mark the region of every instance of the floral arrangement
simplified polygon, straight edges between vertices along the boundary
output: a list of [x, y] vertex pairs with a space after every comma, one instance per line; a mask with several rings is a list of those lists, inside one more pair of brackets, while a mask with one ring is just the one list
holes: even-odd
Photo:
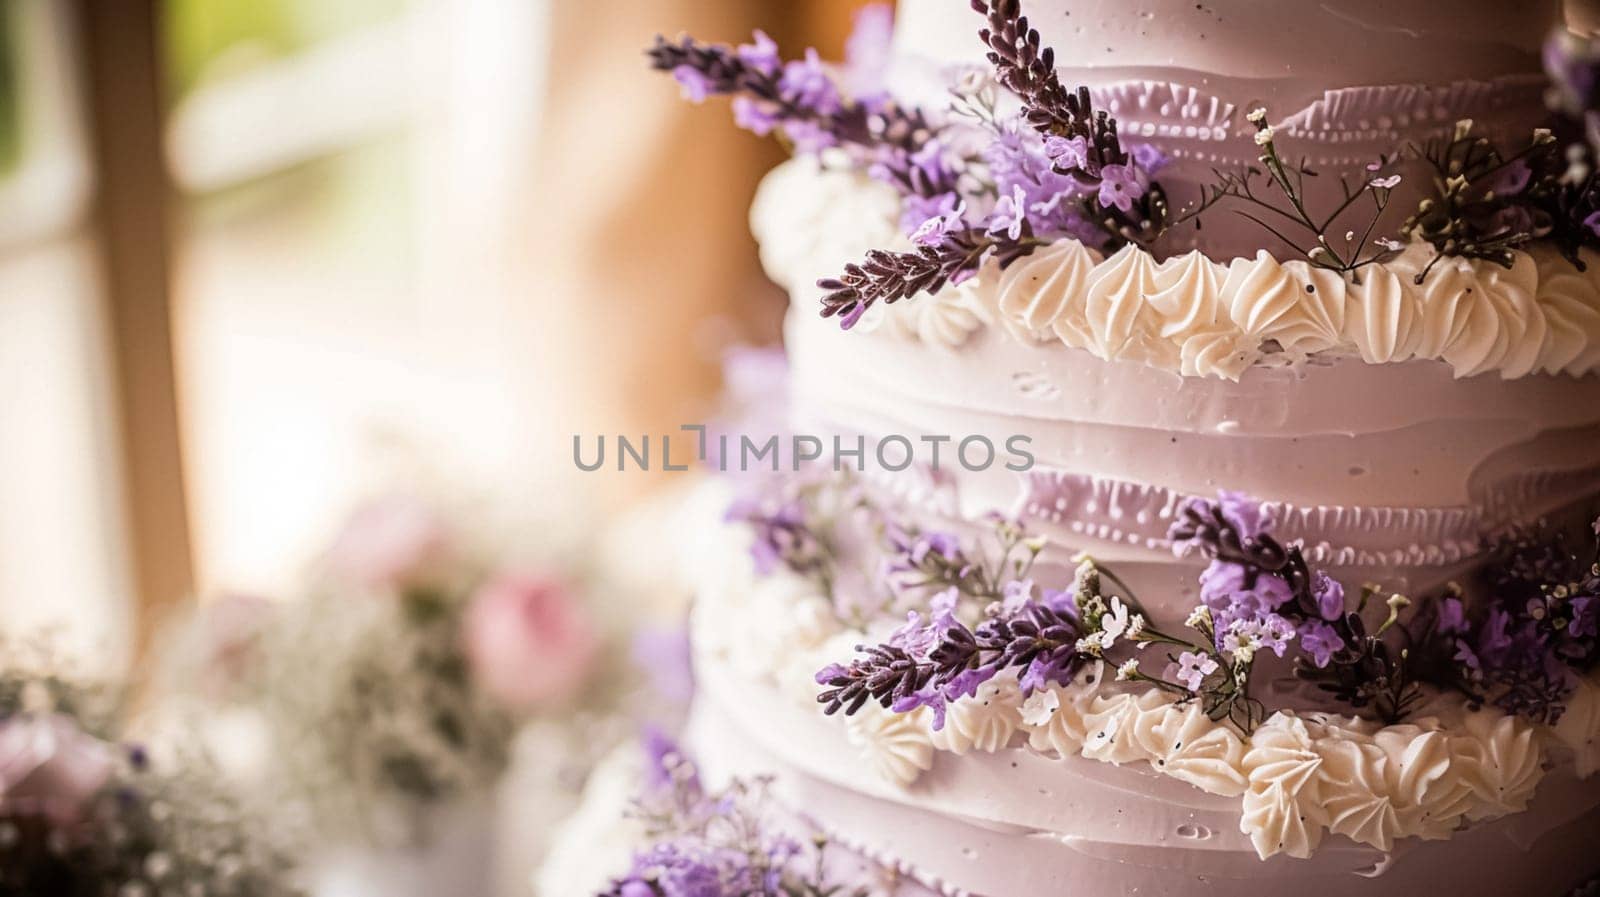
[[21, 650], [7, 644], [0, 674], [0, 895], [86, 897], [175, 894], [275, 897], [299, 893], [288, 878], [289, 858], [277, 829], [263, 824], [262, 815], [233, 793], [208, 757], [190, 752], [159, 763], [143, 746], [116, 740], [120, 708], [115, 689], [63, 675], [57, 663], [20, 662]]
[[553, 762], [571, 766], [569, 778], [580, 782], [592, 746], [614, 736], [606, 721], [639, 691], [639, 669], [601, 658], [629, 656], [628, 631], [619, 609], [615, 619], [577, 586], [588, 574], [576, 565], [500, 563], [429, 503], [406, 495], [389, 495], [357, 510], [308, 578], [307, 594], [295, 601], [227, 600], [203, 608], [197, 628], [210, 634], [210, 649], [196, 653], [201, 663], [179, 676], [201, 686], [207, 699], [219, 699], [257, 714], [275, 745], [273, 783], [309, 816], [313, 831], [389, 844], [427, 839], [426, 810], [483, 798], [508, 766], [517, 732], [529, 724], [548, 720], [564, 746]]
[[763, 781], [735, 781], [723, 790], [711, 790], [703, 782], [694, 764], [664, 735], [648, 732], [643, 744], [647, 757], [642, 791], [631, 813], [643, 825], [648, 845], [635, 853], [631, 868], [611, 884], [599, 897], [714, 897], [718, 895], [761, 895], [765, 897], [867, 897], [867, 887], [849, 887], [831, 879], [826, 861], [830, 846], [825, 837], [798, 838], [775, 827], [765, 800]]
[[[874, 250], [835, 277], [821, 279], [821, 313], [850, 329], [868, 309], [960, 283], [991, 263], [1002, 269], [1040, 247], [1067, 238], [1105, 252], [1132, 244], [1159, 253], [1162, 237], [1222, 206], [1255, 223], [1313, 266], [1358, 278], [1360, 268], [1395, 255], [1408, 239], [1431, 245], [1436, 256], [1484, 259], [1510, 268], [1514, 250], [1539, 240], [1552, 244], [1581, 271], [1580, 249], [1600, 247], [1600, 196], [1595, 173], [1600, 50], [1567, 32], [1552, 37], [1546, 52], [1552, 124], [1534, 131], [1525, 146], [1502, 148], [1462, 120], [1449, 136], [1374, 159], [1354, 177], [1340, 177], [1341, 199], [1329, 209], [1312, 209], [1305, 185], [1320, 174], [1287, 152], [1262, 108], [1247, 114], [1259, 149], [1258, 165], [1218, 172], [1186, 207], [1175, 208], [1157, 177], [1166, 163], [1156, 148], [1121, 135], [1115, 118], [1095, 106], [1089, 90], [1062, 83], [1052, 50], [1023, 13], [1020, 0], [970, 0], [985, 22], [976, 34], [987, 49], [990, 72], [970, 71], [952, 91], [948, 109], [924, 110], [896, 101], [876, 82], [863, 83], [850, 61], [838, 78], [810, 50], [802, 60], [784, 61], [764, 33], [738, 48], [659, 38], [649, 54], [653, 68], [671, 73], [691, 101], [731, 95], [736, 123], [759, 134], [777, 134], [794, 152], [816, 154], [828, 165], [848, 165], [894, 187], [902, 199], [902, 228], [916, 247], [907, 251]], [[1420, 161], [1431, 175], [1416, 208], [1393, 233], [1378, 231], [1400, 179], [1399, 164]], [[1017, 113], [1001, 113], [1000, 89], [1021, 105]], [[1415, 275], [1420, 284], [1433, 266]]]
[[1208, 561], [1198, 580], [1199, 602], [1176, 633], [1155, 627], [1130, 588], [1109, 569], [1083, 556], [1070, 587], [1054, 590], [1033, 580], [1033, 566], [1044, 544], [1015, 521], [991, 515], [989, 539], [973, 545], [948, 532], [923, 531], [890, 517], [847, 481], [826, 483], [779, 484], [762, 499], [741, 499], [732, 518], [754, 527], [752, 550], [758, 573], [782, 564], [830, 593], [831, 580], [815, 573], [841, 564], [836, 527], [848, 520], [854, 545], [873, 544], [885, 593], [862, 600], [842, 616], [859, 620], [906, 607], [906, 622], [881, 643], [860, 645], [856, 659], [827, 665], [816, 676], [825, 713], [854, 714], [870, 701], [898, 714], [928, 709], [934, 730], [942, 729], [947, 703], [976, 695], [979, 687], [1003, 672], [1014, 672], [1023, 698], [1050, 684], [1068, 685], [1087, 665], [1104, 661], [1122, 681], [1145, 683], [1249, 734], [1267, 715], [1251, 684], [1262, 652], [1292, 660], [1294, 673], [1356, 712], [1391, 724], [1404, 718], [1431, 692], [1451, 691], [1538, 723], [1555, 725], [1577, 678], [1600, 664], [1600, 520], [1595, 525], [1595, 544], [1579, 551], [1570, 535], [1548, 524], [1496, 538], [1475, 584], [1486, 600], [1470, 609], [1458, 584], [1417, 600], [1369, 584], [1352, 603], [1340, 581], [1308, 563], [1299, 544], [1276, 539], [1270, 507], [1241, 494], [1224, 492], [1217, 500], [1192, 498], [1180, 505], [1168, 534], [1175, 552]]

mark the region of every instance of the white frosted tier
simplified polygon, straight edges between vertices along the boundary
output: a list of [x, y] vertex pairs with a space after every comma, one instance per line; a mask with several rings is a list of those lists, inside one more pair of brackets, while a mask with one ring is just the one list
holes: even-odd
[[[1300, 82], [1317, 88], [1494, 77], [1510, 72], [1537, 72], [1539, 46], [1562, 15], [1559, 0], [1461, 0], [1446, 5], [1433, 0], [1337, 0], [1290, 4], [1274, 0], [1023, 0], [1022, 10], [1056, 52], [1059, 69], [1108, 77], [1161, 78], [1176, 69], [1204, 73], [1206, 77], [1255, 79], [1277, 83]], [[983, 47], [975, 37], [983, 19], [963, 0], [900, 0], [895, 47], [903, 55], [959, 63], [983, 64]]]
[[1594, 870], [1584, 867], [1600, 823], [1600, 781], [1579, 782], [1555, 772], [1527, 812], [1461, 834], [1449, 842], [1409, 843], [1389, 856], [1351, 843], [1326, 845], [1312, 861], [1280, 857], [1260, 861], [1239, 829], [1235, 803], [1146, 772], [1085, 760], [1065, 764], [1018, 747], [990, 755], [937, 755], [932, 770], [907, 789], [871, 779], [833, 721], [800, 711], [761, 689], [717, 688], [719, 669], [701, 667], [702, 680], [714, 683], [697, 698], [687, 746], [713, 777], [773, 775], [775, 797], [811, 817], [831, 838], [898, 867], [937, 894], [997, 897], [1279, 897], [1292, 892], [1325, 897], [1390, 897], [1431, 892], [1461, 897], [1562, 897]]
[[1356, 582], [1373, 580], [1420, 591], [1462, 574], [1491, 532], [1594, 500], [1600, 488], [1600, 377], [1455, 378], [1436, 361], [1372, 366], [1350, 357], [1292, 368], [1250, 368], [1238, 382], [1180, 376], [1132, 362], [1105, 362], [1081, 350], [1018, 343], [996, 329], [981, 333], [955, 352], [877, 334], [846, 333], [802, 310], [793, 311], [787, 329], [795, 413], [799, 430], [906, 437], [983, 435], [999, 447], [1016, 434], [1028, 436], [1035, 463], [1031, 471], [969, 471], [945, 456], [940, 479], [911, 472], [873, 476], [914, 512], [974, 518], [993, 509], [1016, 514], [1062, 549], [1046, 558], [1065, 565], [1073, 550], [1086, 549], [1147, 581], [1142, 564], [1164, 594], [1147, 596], [1158, 606], [1188, 607], [1192, 569], [1173, 560], [1163, 535], [1183, 497], [1237, 489], [1274, 504], [1283, 536], [1305, 540], [1309, 557]]
[[[1449, 761], [1431, 754], [1413, 779], [1403, 764], [1391, 781], [1341, 775], [1330, 759], [1317, 760], [1317, 774], [1338, 785], [1327, 796], [1329, 807], [1398, 800], [1408, 781], [1442, 782], [1456, 775], [1485, 775], [1491, 783], [1473, 792], [1506, 804], [1430, 841], [1406, 833], [1382, 850], [1330, 832], [1305, 854], [1260, 856], [1259, 829], [1241, 812], [1271, 764], [1255, 765], [1255, 742], [1233, 752], [1196, 748], [1208, 740], [1205, 724], [1174, 737], [1112, 712], [1082, 723], [1084, 743], [1036, 738], [1044, 729], [1004, 710], [952, 708], [951, 728], [995, 712], [1003, 733], [983, 745], [942, 740], [923, 717], [891, 716], [871, 706], [852, 719], [821, 715], [809, 673], [822, 663], [843, 659], [864, 636], [817, 612], [821, 599], [784, 574], [755, 578], [739, 538], [707, 525], [696, 566], [700, 590], [691, 626], [698, 691], [687, 744], [712, 778], [772, 776], [774, 795], [836, 840], [895, 867], [936, 894], [999, 897], [1123, 897], [1127, 895], [1273, 897], [1295, 890], [1321, 897], [1396, 897], [1434, 888], [1459, 897], [1559, 897], [1598, 869], [1587, 847], [1600, 824], [1600, 777], [1594, 777], [1596, 713], [1575, 703], [1570, 729], [1536, 730], [1491, 711], [1475, 713], [1446, 698], [1415, 715], [1417, 728], [1395, 728], [1401, 748], [1442, 732], [1468, 741], [1507, 727], [1522, 734], [1481, 749], [1450, 750]], [[1365, 724], [1335, 716], [1333, 739], [1308, 748], [1336, 757], [1338, 741], [1385, 738]], [[1252, 770], [1235, 787], [1217, 774], [1218, 764]], [[1104, 751], [1109, 745], [1147, 743], [1158, 753]], [[1186, 744], [1212, 759], [1184, 770]], [[1096, 690], [1090, 667], [1070, 689]], [[1408, 825], [1426, 825], [1426, 814], [1408, 813]]]
[[[1196, 200], [1215, 169], [1254, 164], [1257, 154], [1244, 113], [1265, 106], [1289, 156], [1303, 158], [1324, 175], [1307, 186], [1311, 209], [1326, 208], [1339, 200], [1337, 177], [1378, 157], [1444, 133], [1459, 119], [1473, 119], [1482, 133], [1504, 141], [1524, 140], [1543, 115], [1539, 46], [1562, 18], [1558, 0], [1475, 0], [1446, 4], [1424, 0], [1344, 0], [1291, 4], [1273, 0], [1023, 0], [1022, 9], [1055, 55], [1066, 86], [1088, 85], [1100, 106], [1116, 117], [1125, 140], [1151, 143], [1172, 160], [1159, 179], [1178, 208]], [[899, 5], [895, 90], [918, 103], [942, 108], [951, 65], [986, 64], [977, 32], [984, 20], [963, 0], [907, 0]], [[1210, 215], [1205, 231], [1169, 234], [1167, 249], [1199, 248], [1245, 254], [1268, 238], [1233, 215]], [[1418, 164], [1400, 166], [1407, 179], [1378, 232], [1393, 230], [1415, 204], [1428, 173]]]

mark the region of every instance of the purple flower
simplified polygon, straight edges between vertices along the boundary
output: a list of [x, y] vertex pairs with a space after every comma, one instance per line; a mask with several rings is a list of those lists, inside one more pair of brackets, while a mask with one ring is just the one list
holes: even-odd
[[1334, 654], [1345, 647], [1345, 643], [1334, 627], [1323, 621], [1314, 619], [1302, 622], [1298, 630], [1299, 643], [1303, 651], [1308, 654], [1316, 667], [1325, 669], [1331, 661]]
[[796, 152], [803, 155], [812, 155], [839, 144], [838, 136], [824, 124], [811, 120], [793, 119], [785, 121], [783, 127], [785, 135], [793, 145]]
[[919, 246], [937, 246], [951, 233], [966, 229], [966, 202], [953, 193], [939, 193], [938, 197], [906, 197], [906, 210], [901, 217], [901, 224], [910, 234], [911, 241]]
[[1447, 597], [1440, 600], [1437, 604], [1437, 629], [1442, 635], [1455, 636], [1465, 634], [1469, 627], [1466, 619], [1464, 603], [1458, 598], [1452, 597]]
[[1111, 164], [1103, 167], [1100, 174], [1101, 180], [1098, 193], [1099, 203], [1105, 207], [1114, 207], [1125, 212], [1131, 210], [1134, 202], [1145, 193], [1138, 172], [1130, 165]]
[[1255, 539], [1272, 529], [1273, 521], [1264, 504], [1254, 499], [1244, 492], [1224, 490], [1219, 492], [1217, 504], [1218, 510], [1224, 520], [1237, 531], [1240, 537], [1246, 540]]
[[630, 657], [635, 667], [645, 674], [654, 693], [672, 703], [681, 706], [686, 706], [692, 697], [694, 684], [689, 639], [686, 629], [683, 625], [665, 626], [643, 626], [634, 636], [631, 643]]
[[1019, 239], [1027, 220], [1027, 196], [1020, 185], [1013, 185], [1010, 194], [1000, 197], [992, 211], [988, 231], [997, 234], [1004, 233], [1012, 240]]
[[682, 97], [687, 100], [694, 103], [701, 103], [714, 91], [714, 85], [709, 77], [697, 69], [687, 65], [681, 65], [673, 69], [673, 77], [680, 84]]
[[775, 108], [769, 103], [742, 96], [733, 98], [732, 109], [736, 125], [750, 131], [758, 136], [767, 136], [781, 121]]
[[677, 777], [674, 773], [680, 768], [688, 770], [691, 775], [686, 779], [693, 791], [698, 791], [700, 787], [697, 771], [686, 760], [678, 744], [662, 730], [654, 726], [647, 726], [642, 734], [641, 745], [645, 753], [644, 785], [649, 791], [664, 791], [671, 788]]
[[[744, 870], [730, 870], [728, 874], [722, 869], [714, 852], [692, 846], [665, 843], [656, 845], [635, 857], [633, 874], [623, 887], [652, 882], [662, 897], [725, 897], [729, 893], [724, 887], [725, 874], [731, 877]], [[635, 890], [620, 892], [630, 897], [634, 894], [651, 892]], [[721, 857], [726, 862], [737, 861], [730, 857]]]
[[1580, 115], [1595, 108], [1597, 91], [1600, 87], [1600, 56], [1589, 41], [1564, 29], [1559, 29], [1545, 43], [1543, 55], [1544, 68], [1553, 83], [1554, 94], [1562, 108], [1571, 115]]
[[755, 529], [755, 536], [750, 549], [756, 572], [763, 576], [772, 573], [780, 563], [797, 572], [804, 573], [819, 569], [825, 562], [821, 545], [812, 532], [806, 519], [804, 505], [798, 498], [783, 502], [773, 509], [754, 499], [739, 499], [725, 513], [725, 521], [747, 523]]
[[1147, 177], [1155, 175], [1170, 163], [1170, 159], [1153, 145], [1145, 143], [1137, 143], [1130, 146], [1129, 151], [1133, 164], [1141, 173]]
[[808, 48], [804, 59], [792, 61], [785, 65], [778, 86], [784, 99], [797, 106], [820, 115], [832, 115], [841, 109], [841, 99], [836, 86], [823, 67], [815, 48]]
[[1276, 610], [1293, 597], [1293, 591], [1290, 585], [1280, 577], [1260, 572], [1233, 562], [1214, 560], [1199, 577], [1201, 601], [1217, 616], [1219, 629], [1224, 627], [1226, 621], [1258, 618]]
[[1512, 647], [1514, 640], [1510, 632], [1511, 617], [1506, 611], [1500, 608], [1491, 609], [1485, 622], [1478, 635], [1477, 652], [1485, 658], [1496, 659], [1500, 657]]
[[637, 879], [630, 879], [622, 884], [618, 892], [619, 897], [656, 897], [654, 889], [644, 881]]
[[[1591, 213], [1583, 219], [1582, 224], [1596, 236], [1600, 236], [1600, 211], [1596, 211]], [[1597, 522], [1595, 527], [1600, 528], [1600, 522]]]
[[762, 30], [758, 29], [753, 32], [753, 43], [738, 46], [737, 51], [737, 58], [750, 68], [769, 76], [776, 73], [781, 63], [776, 42]]
[[1317, 612], [1322, 619], [1331, 621], [1336, 620], [1343, 616], [1345, 595], [1342, 584], [1318, 569], [1314, 574], [1311, 589]]
[[[1526, 189], [1532, 178], [1532, 171], [1526, 160], [1518, 160], [1502, 168], [1489, 182], [1487, 186], [1498, 196], [1506, 196], [1520, 193]], [[1397, 182], [1399, 176], [1395, 174], [1394, 178]]]
[[1209, 655], [1186, 651], [1180, 654], [1176, 662], [1173, 677], [1191, 692], [1199, 693], [1205, 677], [1218, 670], [1218, 663]]
[[1297, 633], [1293, 623], [1280, 614], [1269, 614], [1259, 622], [1256, 634], [1259, 644], [1271, 651], [1278, 657], [1283, 657], [1290, 641], [1294, 639]]
[[1090, 162], [1088, 139], [1082, 136], [1066, 137], [1051, 135], [1044, 139], [1044, 153], [1054, 164], [1056, 168], [1067, 171], [1076, 170], [1087, 170]]
[[844, 78], [851, 94], [860, 102], [883, 94], [886, 76], [891, 60], [894, 25], [894, 11], [887, 3], [873, 3], [862, 7], [855, 15], [852, 31], [845, 44]]
[[1568, 636], [1576, 639], [1600, 635], [1600, 596], [1592, 595], [1582, 595], [1571, 600], [1570, 605], [1572, 617], [1567, 629]]

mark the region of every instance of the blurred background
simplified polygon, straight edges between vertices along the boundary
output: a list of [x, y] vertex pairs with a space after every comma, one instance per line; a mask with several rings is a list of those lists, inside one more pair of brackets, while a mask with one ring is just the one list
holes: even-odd
[[757, 178], [782, 152], [729, 126], [722, 105], [687, 106], [669, 79], [648, 71], [641, 52], [658, 32], [740, 41], [759, 23], [792, 54], [810, 44], [837, 58], [857, 2], [840, 0], [0, 0], [0, 615], [8, 632], [46, 626], [109, 673], [127, 669], [165, 609], [225, 593], [282, 594], [354, 499], [384, 479], [422, 475], [548, 521], [594, 522], [663, 485], [645, 473], [585, 479], [570, 463], [572, 434], [661, 433], [704, 416], [726, 347], [775, 340], [782, 298], [760, 275], [744, 215]]

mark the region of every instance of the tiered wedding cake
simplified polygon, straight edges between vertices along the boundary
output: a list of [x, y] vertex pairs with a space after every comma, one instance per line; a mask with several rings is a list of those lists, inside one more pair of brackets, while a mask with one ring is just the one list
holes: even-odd
[[[1600, 276], [1593, 163], [1595, 51], [1556, 28], [1558, 4], [1350, 0], [1297, 5], [1253, 0], [1028, 0], [903, 0], [890, 52], [859, 38], [845, 67], [778, 61], [763, 38], [736, 49], [664, 41], [651, 54], [694, 97], [733, 93], [741, 124], [782, 134], [798, 155], [765, 180], [752, 216], [768, 273], [791, 290], [788, 473], [734, 477], [735, 507], [699, 539], [701, 592], [691, 628], [700, 697], [685, 745], [708, 780], [772, 778], [767, 813], [832, 845], [814, 872], [796, 872], [779, 850], [744, 850], [745, 862], [784, 880], [894, 894], [1061, 895], [1563, 895], [1600, 870], [1599, 571], [1590, 524], [1600, 506]], [[664, 840], [614, 884], [624, 896], [688, 894], [686, 863], [725, 883], [716, 832], [699, 826], [701, 854]], [[705, 787], [671, 760], [660, 777]]]

